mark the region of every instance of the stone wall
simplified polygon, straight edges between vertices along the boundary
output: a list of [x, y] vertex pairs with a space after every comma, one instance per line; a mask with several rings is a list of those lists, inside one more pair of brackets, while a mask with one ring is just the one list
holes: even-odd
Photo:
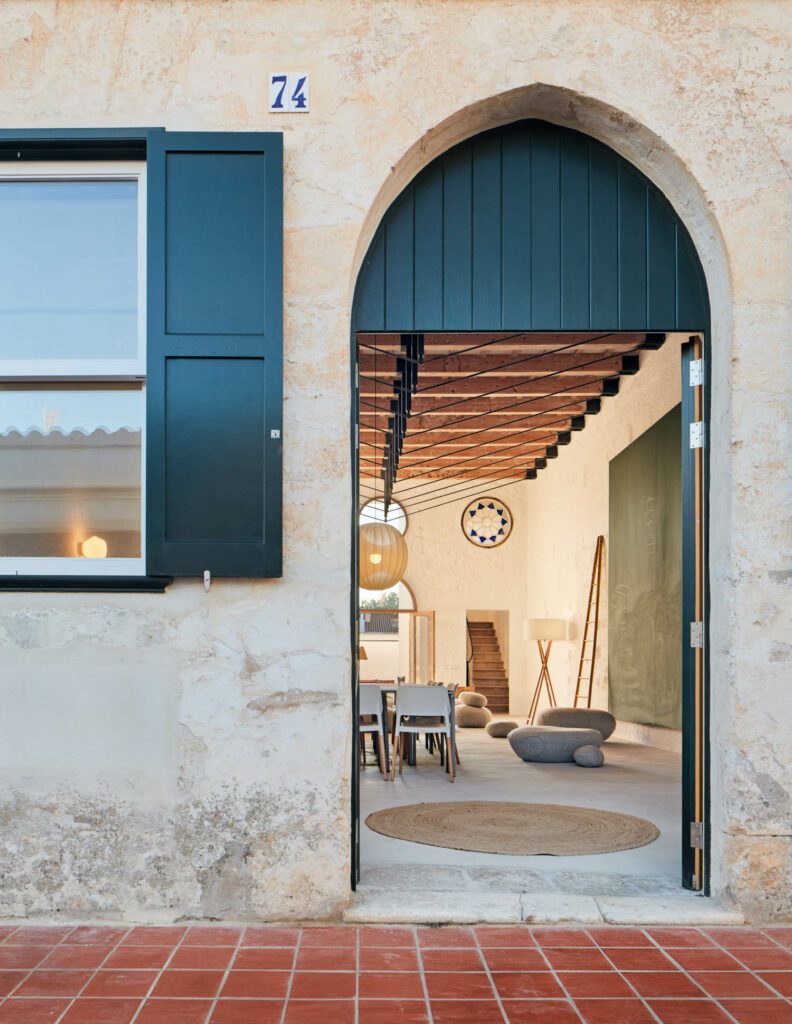
[[[714, 891], [758, 918], [792, 911], [792, 762], [790, 740], [792, 423], [790, 117], [792, 7], [769, 0], [363, 0], [174, 0], [71, 0], [7, 0], [0, 8], [0, 123], [5, 126], [163, 125], [170, 129], [281, 130], [285, 133], [285, 574], [281, 582], [216, 582], [207, 596], [196, 582], [177, 583], [165, 596], [1, 595], [3, 851], [6, 862], [2, 913], [178, 917], [321, 916], [338, 912], [348, 894], [349, 690], [349, 315], [356, 270], [382, 211], [419, 167], [459, 138], [520, 116], [541, 116], [587, 131], [620, 150], [660, 186], [688, 224], [705, 266], [713, 305], [711, 568]], [[285, 68], [311, 71], [312, 112], [304, 117], [266, 114], [266, 72]]]

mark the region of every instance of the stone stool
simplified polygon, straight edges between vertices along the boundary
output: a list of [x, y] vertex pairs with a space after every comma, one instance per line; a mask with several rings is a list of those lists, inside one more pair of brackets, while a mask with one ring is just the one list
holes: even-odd
[[599, 747], [603, 741], [602, 734], [598, 730], [583, 728], [564, 728], [548, 726], [523, 726], [508, 733], [508, 741], [517, 755], [525, 761], [548, 763], [572, 762], [574, 753], [580, 747], [588, 745]]
[[492, 714], [489, 709], [483, 706], [480, 707], [472, 706], [463, 703], [456, 705], [455, 712], [455, 723], [458, 728], [483, 728], [489, 724], [492, 720]]
[[491, 721], [486, 727], [486, 731], [491, 737], [498, 738], [506, 738], [510, 732], [518, 728], [518, 723], [514, 721]]

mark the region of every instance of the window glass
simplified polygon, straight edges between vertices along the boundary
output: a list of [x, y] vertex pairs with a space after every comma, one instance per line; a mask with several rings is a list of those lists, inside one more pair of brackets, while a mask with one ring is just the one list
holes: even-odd
[[360, 510], [360, 524], [375, 523], [386, 523], [395, 527], [400, 533], [404, 534], [407, 527], [407, 518], [405, 510], [399, 502], [392, 499], [389, 506], [387, 517], [385, 515], [385, 507], [383, 499], [371, 499]]
[[133, 180], [30, 180], [26, 181], [0, 180], [0, 360], [96, 360], [135, 359], [138, 348], [138, 307], [137, 182]]
[[0, 558], [137, 558], [142, 555], [141, 530], [142, 431], [144, 412], [143, 391], [139, 385], [112, 384], [0, 385]]

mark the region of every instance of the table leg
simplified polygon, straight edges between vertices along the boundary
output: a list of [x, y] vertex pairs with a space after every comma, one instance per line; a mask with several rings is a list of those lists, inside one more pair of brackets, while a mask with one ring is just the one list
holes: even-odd
[[388, 707], [386, 694], [383, 691], [381, 694], [382, 710], [383, 735], [385, 762], [386, 773], [385, 777], [387, 780], [390, 763], [389, 738], [387, 709]]

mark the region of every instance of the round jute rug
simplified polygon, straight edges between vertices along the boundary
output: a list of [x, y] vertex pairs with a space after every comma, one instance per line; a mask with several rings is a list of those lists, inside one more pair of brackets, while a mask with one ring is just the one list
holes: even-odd
[[658, 838], [660, 831], [655, 825], [644, 819], [629, 815], [577, 806], [512, 802], [452, 801], [399, 806], [374, 812], [366, 818], [366, 825], [375, 832], [394, 838], [427, 845], [466, 851], [508, 855], [536, 855], [579, 856], [621, 851], [647, 845]]

